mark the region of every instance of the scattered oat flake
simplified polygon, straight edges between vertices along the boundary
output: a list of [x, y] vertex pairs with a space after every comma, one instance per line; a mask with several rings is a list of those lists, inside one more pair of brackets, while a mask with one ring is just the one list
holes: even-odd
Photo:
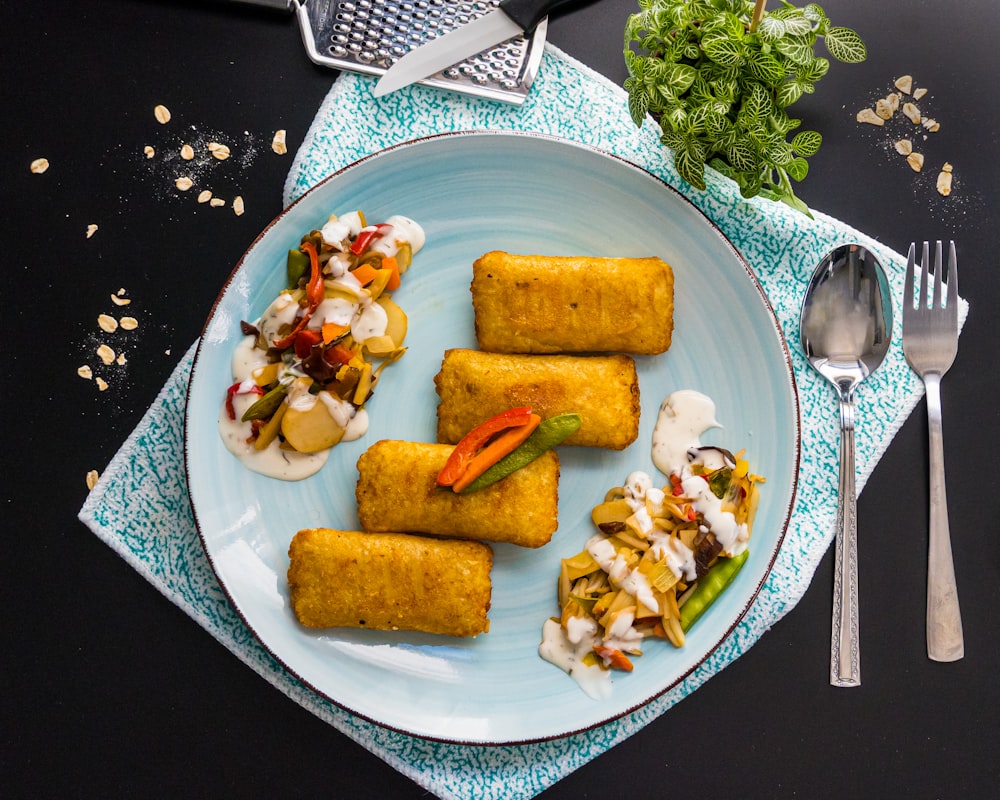
[[98, 317], [98, 324], [100, 328], [106, 332], [111, 333], [115, 332], [117, 329], [119, 324], [117, 320], [109, 315], [105, 314], [100, 314]]
[[154, 116], [160, 124], [165, 124], [171, 120], [171, 113], [167, 107], [161, 104], [154, 107]]
[[238, 216], [242, 216], [245, 212], [245, 205], [242, 196], [237, 195], [234, 199], [232, 207], [234, 212]]
[[116, 359], [115, 363], [123, 367], [126, 363], [126, 358], [124, 353], [119, 353]]
[[918, 101], [927, 94], [928, 90], [924, 87], [920, 87], [913, 91], [913, 98]]
[[209, 142], [207, 148], [212, 155], [214, 157], [219, 160], [224, 160], [230, 157], [231, 153], [230, 149], [227, 145], [214, 142]]
[[181, 148], [180, 151], [181, 158], [185, 160], [192, 160], [194, 157], [194, 151], [190, 144], [184, 143]]
[[131, 303], [131, 299], [122, 297], [120, 295], [112, 294], [111, 299], [116, 305], [121, 306], [129, 305]]
[[93, 378], [93, 371], [89, 365], [84, 364], [78, 368], [77, 372], [78, 376], [84, 379], [89, 380]]
[[225, 201], [222, 198], [214, 197], [209, 201], [210, 206], [215, 207], [221, 207], [225, 205]]
[[883, 126], [886, 121], [879, 116], [870, 108], [865, 108], [857, 113], [856, 118], [858, 122], [872, 124], [878, 126]]
[[101, 392], [105, 391], [108, 387], [107, 383], [103, 378], [97, 377], [95, 382], [98, 388]]
[[277, 154], [282, 155], [287, 153], [286, 136], [286, 130], [280, 129], [275, 132], [272, 140], [271, 149]]
[[143, 150], [144, 153], [147, 159], [152, 159], [155, 155], [155, 150], [151, 145], [146, 145]]
[[912, 90], [913, 80], [911, 75], [904, 75], [897, 79], [894, 83], [897, 89], [907, 94], [910, 94]]
[[114, 362], [116, 355], [114, 350], [106, 344], [102, 344], [97, 348], [96, 353], [105, 365], [110, 365]]
[[30, 171], [35, 174], [42, 174], [49, 168], [50, 164], [47, 158], [39, 158], [32, 161], [30, 165]]
[[921, 120], [921, 114], [917, 106], [913, 103], [907, 102], [902, 107], [903, 114], [915, 124], [920, 124]]
[[911, 168], [916, 172], [920, 172], [922, 170], [924, 163], [924, 156], [918, 152], [911, 152], [906, 159]]
[[129, 316], [123, 316], [120, 321], [120, 325], [122, 329], [128, 331], [135, 330], [138, 326], [138, 322], [136, 318]]
[[93, 490], [99, 481], [100, 475], [97, 470], [90, 470], [86, 473], [86, 477], [85, 479], [88, 490]]
[[940, 125], [937, 121], [932, 118], [922, 117], [921, 120], [921, 125], [926, 129], [931, 132], [935, 132], [940, 129]]
[[946, 162], [943, 166], [937, 177], [936, 184], [936, 188], [939, 194], [945, 197], [950, 196], [952, 189], [952, 183], [953, 177], [952, 168], [950, 164]]
[[89, 239], [98, 231], [98, 224], [88, 224], [86, 231], [86, 238]]
[[889, 120], [893, 116], [894, 110], [892, 107], [892, 103], [886, 98], [877, 100], [875, 108], [875, 114], [879, 117], [885, 120]]
[[902, 139], [895, 142], [894, 147], [895, 149], [900, 155], [907, 156], [912, 152], [912, 142], [908, 139]]
[[204, 190], [198, 194], [197, 201], [199, 203], [206, 203], [210, 201], [212, 197], [212, 192], [209, 190]]
[[182, 176], [175, 180], [175, 185], [177, 189], [181, 191], [186, 191], [193, 187], [193, 182], [191, 178], [186, 176]]

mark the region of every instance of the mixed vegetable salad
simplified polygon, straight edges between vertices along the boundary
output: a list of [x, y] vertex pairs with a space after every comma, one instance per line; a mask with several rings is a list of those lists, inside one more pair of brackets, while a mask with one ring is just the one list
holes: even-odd
[[[394, 216], [382, 223], [369, 224], [361, 210], [330, 218], [323, 228], [304, 234], [298, 247], [288, 251], [286, 287], [255, 323], [240, 322], [245, 338], [233, 360], [234, 381], [228, 388], [219, 427], [228, 446], [252, 469], [282, 477], [304, 477], [302, 473], [286, 474], [272, 468], [300, 454], [321, 454], [341, 441], [359, 438], [367, 429], [366, 405], [385, 367], [403, 356], [408, 316], [390, 297], [425, 241], [421, 226], [406, 217]], [[282, 458], [253, 460], [254, 454], [278, 449]]]

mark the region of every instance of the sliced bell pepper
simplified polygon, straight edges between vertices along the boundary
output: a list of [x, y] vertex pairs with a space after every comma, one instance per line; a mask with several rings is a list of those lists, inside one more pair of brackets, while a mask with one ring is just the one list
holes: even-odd
[[541, 421], [541, 416], [531, 413], [528, 423], [507, 429], [499, 434], [477, 454], [469, 461], [463, 474], [454, 483], [451, 488], [457, 493], [461, 492], [492, 466], [519, 447], [531, 434], [538, 426]]
[[294, 350], [296, 357], [300, 359], [305, 359], [310, 353], [313, 346], [322, 342], [323, 338], [321, 331], [310, 329], [304, 329], [299, 331], [293, 342]]
[[532, 417], [531, 409], [527, 407], [519, 407], [501, 413], [487, 420], [469, 431], [457, 444], [437, 477], [437, 485], [443, 487], [451, 487], [465, 472], [470, 462], [487, 444], [492, 437], [504, 430], [529, 424]]
[[310, 313], [324, 300], [324, 283], [322, 269], [319, 263], [318, 251], [311, 241], [301, 243], [300, 247], [310, 258], [310, 278], [306, 290]]
[[227, 389], [225, 403], [227, 414], [230, 420], [236, 420], [236, 414], [233, 399], [238, 394], [255, 394], [259, 396], [263, 396], [264, 392], [263, 388], [251, 382], [245, 389], [240, 388], [247, 382], [241, 381], [233, 384]]
[[596, 654], [607, 661], [611, 668], [622, 670], [628, 672], [633, 672], [633, 665], [631, 661], [621, 650], [603, 645], [594, 645], [593, 649]]
[[361, 255], [370, 245], [375, 240], [382, 237], [392, 230], [393, 226], [387, 223], [380, 223], [373, 226], [368, 226], [362, 229], [357, 237], [350, 247], [350, 252], [356, 255]]

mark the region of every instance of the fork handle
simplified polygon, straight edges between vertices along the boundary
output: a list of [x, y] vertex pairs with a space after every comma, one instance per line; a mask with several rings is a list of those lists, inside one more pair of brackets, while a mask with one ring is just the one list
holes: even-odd
[[964, 642], [950, 537], [945, 480], [941, 399], [940, 392], [940, 375], [929, 373], [925, 378], [929, 441], [929, 535], [926, 632], [928, 657], [933, 660], [946, 662], [960, 660], [964, 655]]
[[839, 687], [855, 687], [860, 685], [860, 654], [857, 552], [857, 519], [855, 465], [854, 405], [850, 394], [845, 391], [840, 400], [841, 427], [838, 508], [835, 547], [830, 684]]

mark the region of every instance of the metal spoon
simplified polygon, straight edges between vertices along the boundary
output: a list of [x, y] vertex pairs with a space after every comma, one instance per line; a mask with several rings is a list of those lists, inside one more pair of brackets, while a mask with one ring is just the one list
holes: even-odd
[[854, 431], [855, 421], [854, 392], [858, 385], [882, 363], [890, 343], [892, 324], [890, 293], [884, 272], [874, 255], [860, 245], [852, 244], [836, 248], [819, 262], [805, 294], [800, 322], [802, 347], [811, 365], [834, 385], [839, 395], [841, 428], [838, 517], [837, 522], [831, 652], [831, 685], [844, 687], [860, 686], [860, 672]]

